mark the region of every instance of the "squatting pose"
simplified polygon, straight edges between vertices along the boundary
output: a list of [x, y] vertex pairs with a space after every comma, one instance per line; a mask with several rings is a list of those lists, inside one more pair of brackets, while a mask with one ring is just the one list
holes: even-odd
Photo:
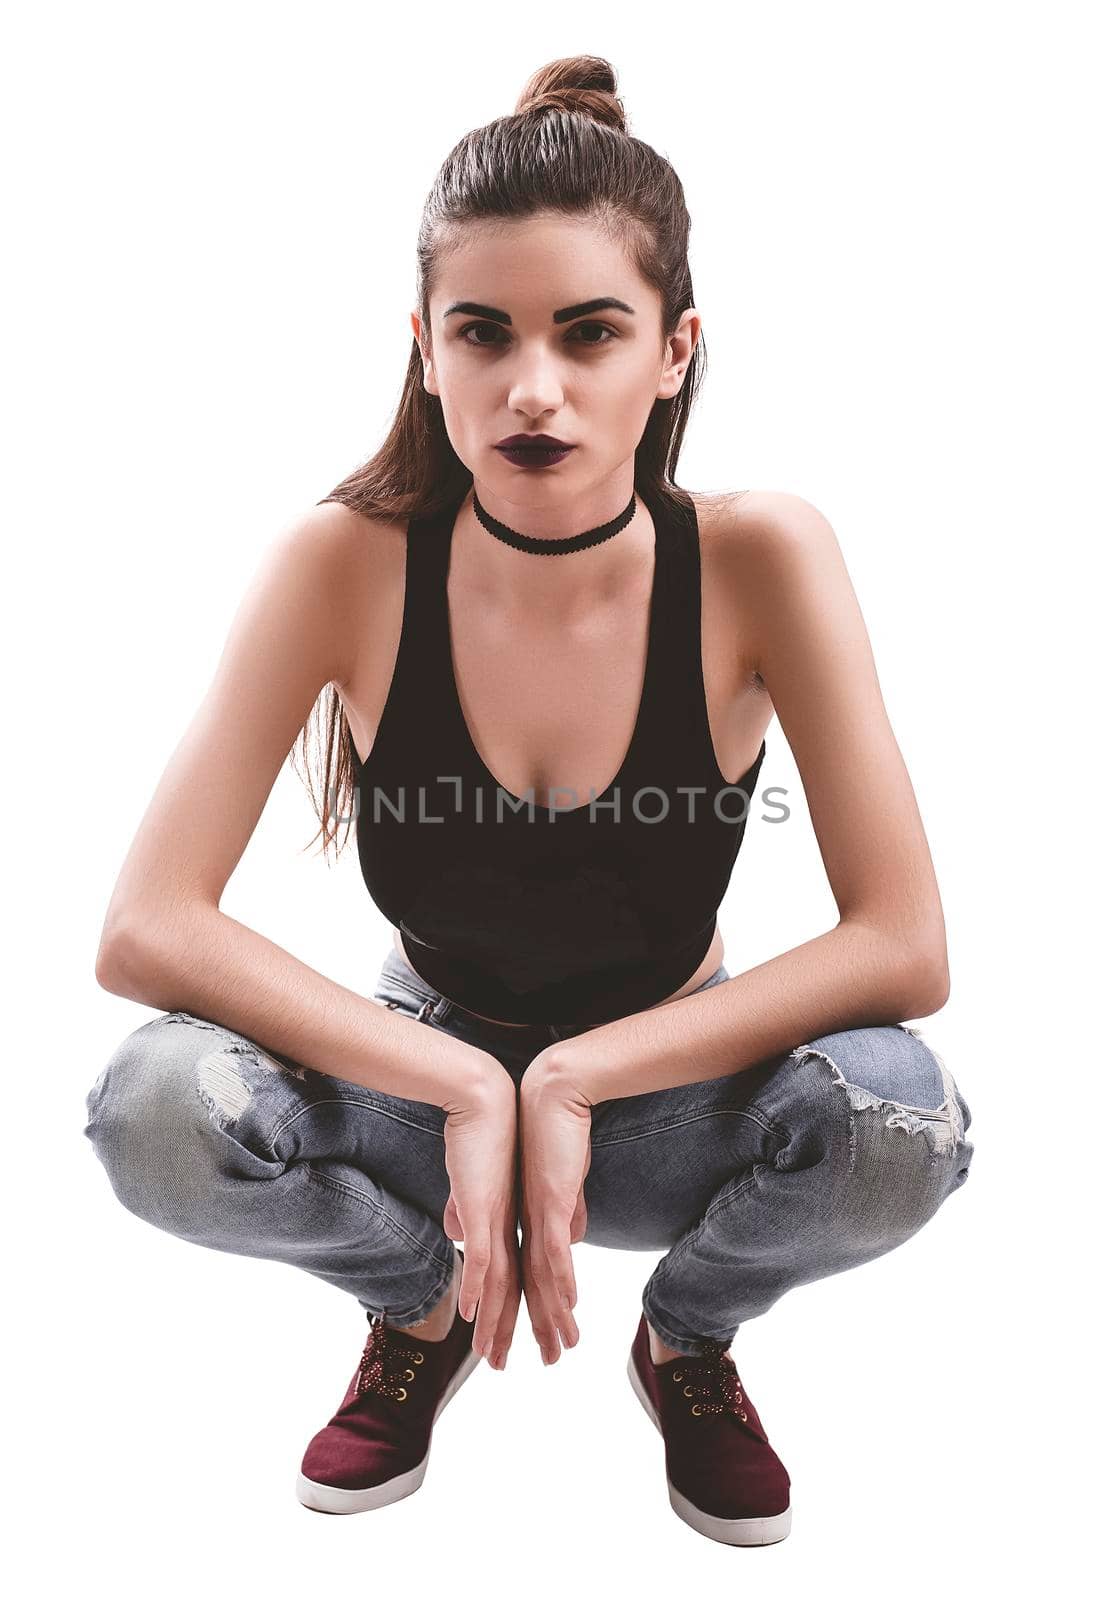
[[[331, 1513], [377, 1509], [420, 1488], [438, 1415], [482, 1359], [502, 1370], [523, 1296], [544, 1362], [576, 1343], [574, 1243], [664, 1253], [645, 1285], [627, 1376], [665, 1444], [668, 1493], [676, 1513], [703, 1535], [739, 1546], [775, 1542], [790, 1531], [790, 1480], [729, 1353], [739, 1325], [768, 1311], [788, 1289], [882, 1256], [922, 1228], [970, 1170], [969, 1107], [942, 1060], [903, 1019], [937, 1012], [949, 995], [944, 918], [916, 800], [882, 701], [868, 637], [833, 529], [815, 506], [788, 492], [688, 493], [673, 476], [705, 361], [690, 272], [685, 193], [670, 163], [628, 131], [609, 63], [575, 56], [536, 72], [512, 113], [467, 134], [444, 160], [420, 220], [412, 351], [397, 414], [381, 449], [275, 539], [239, 609], [209, 692], [167, 768], [118, 878], [96, 963], [99, 983], [160, 1013], [123, 1039], [88, 1094], [88, 1135], [122, 1205], [159, 1228], [212, 1249], [288, 1262], [352, 1295], [370, 1322], [364, 1351], [333, 1418], [309, 1441], [295, 1482], [304, 1505]], [[394, 936], [370, 996], [339, 986], [219, 909], [222, 893], [296, 744], [318, 758], [311, 791], [325, 853], [353, 819], [362, 878]], [[716, 918], [753, 808], [765, 803], [757, 787], [774, 713], [795, 756], [839, 915], [835, 928], [749, 971], [730, 976]]]

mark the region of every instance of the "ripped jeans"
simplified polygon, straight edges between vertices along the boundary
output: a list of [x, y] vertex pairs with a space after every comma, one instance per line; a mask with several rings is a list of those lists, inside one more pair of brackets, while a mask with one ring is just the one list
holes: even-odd
[[[730, 1346], [741, 1323], [764, 1314], [788, 1289], [874, 1260], [913, 1236], [967, 1176], [973, 1151], [968, 1105], [943, 1062], [908, 1025], [883, 1025], [831, 1033], [734, 1074], [598, 1103], [593, 1107], [585, 1243], [624, 1250], [665, 1251], [643, 1290], [642, 1311], [665, 1345], [694, 1356], [707, 1341]], [[345, 1291], [397, 1328], [424, 1320], [451, 1283], [456, 1247], [441, 1226], [450, 1190], [444, 1155], [444, 1110], [432, 1104], [393, 1096], [305, 1067], [211, 1021], [174, 1011], [148, 1021], [122, 1040], [86, 1097], [88, 1136], [121, 1204], [154, 1226], [211, 1249], [286, 1262]], [[531, 1059], [551, 1040], [586, 1030], [489, 1024], [433, 990], [390, 947], [372, 998], [426, 1026], [445, 1030], [496, 1056], [518, 1084]], [[723, 965], [700, 988], [729, 979]]]

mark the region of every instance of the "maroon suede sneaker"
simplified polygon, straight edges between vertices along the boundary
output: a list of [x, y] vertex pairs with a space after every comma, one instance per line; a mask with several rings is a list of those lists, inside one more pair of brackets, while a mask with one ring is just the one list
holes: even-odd
[[632, 1387], [664, 1439], [669, 1499], [678, 1516], [705, 1536], [733, 1545], [765, 1545], [783, 1540], [791, 1530], [790, 1478], [772, 1447], [754, 1406], [743, 1389], [728, 1348], [707, 1340], [705, 1353], [697, 1357], [680, 1356], [657, 1365], [651, 1360], [647, 1322], [642, 1312], [627, 1368]]
[[310, 1509], [335, 1513], [350, 1513], [379, 1508], [415, 1492], [423, 1482], [430, 1454], [432, 1428], [443, 1409], [483, 1358], [472, 1349], [474, 1326], [457, 1309], [451, 1330], [442, 1341], [424, 1341], [408, 1337], [405, 1329], [387, 1326], [380, 1317], [366, 1313], [371, 1330], [361, 1359], [334, 1418], [310, 1441], [297, 1476], [297, 1496]]

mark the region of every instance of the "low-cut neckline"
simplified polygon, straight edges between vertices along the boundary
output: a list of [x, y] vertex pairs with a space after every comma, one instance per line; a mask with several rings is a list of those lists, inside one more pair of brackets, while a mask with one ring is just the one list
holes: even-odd
[[[445, 650], [450, 678], [449, 687], [456, 710], [457, 719], [469, 757], [488, 783], [506, 795], [514, 807], [526, 808], [530, 806], [550, 811], [553, 817], [589, 814], [592, 805], [596, 807], [608, 800], [629, 768], [643, 732], [652, 677], [653, 660], [658, 641], [661, 556], [660, 512], [655, 512], [644, 502], [652, 521], [654, 538], [654, 563], [649, 608], [648, 638], [643, 675], [633, 731], [617, 771], [604, 789], [581, 805], [573, 807], [550, 806], [547, 801], [519, 797], [498, 779], [481, 756], [463, 710], [452, 647], [448, 583], [455, 525], [461, 503], [448, 511], [445, 532], [445, 549], [442, 572], [441, 612], [445, 634]], [[559, 786], [553, 786], [554, 794], [560, 794]]]

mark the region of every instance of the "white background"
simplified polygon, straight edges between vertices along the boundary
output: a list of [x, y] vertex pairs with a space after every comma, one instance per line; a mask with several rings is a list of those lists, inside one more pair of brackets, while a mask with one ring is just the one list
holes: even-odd
[[[1107, 134], [1098, 6], [985, 4], [419, 6], [249, 5], [39, 6], [5, 30], [5, 348], [7, 1049], [7, 1494], [37, 1593], [102, 1583], [119, 1597], [439, 1591], [717, 1593], [973, 1594], [991, 1580], [1023, 1594], [1068, 1581], [1086, 1561], [1103, 1447], [1094, 1294], [1102, 1286], [1106, 1047], [1101, 1015], [1106, 633], [1107, 258], [1097, 233]], [[869, 628], [886, 703], [925, 821], [947, 916], [952, 996], [923, 1026], [972, 1105], [971, 1178], [914, 1239], [875, 1263], [797, 1290], [739, 1333], [732, 1353], [793, 1480], [794, 1532], [761, 1556], [702, 1540], [668, 1509], [661, 1446], [623, 1370], [654, 1256], [576, 1247], [581, 1343], [543, 1369], [523, 1308], [505, 1373], [483, 1366], [443, 1417], [420, 1494], [362, 1518], [312, 1516], [292, 1494], [303, 1447], [337, 1405], [367, 1332], [358, 1306], [305, 1273], [183, 1244], [120, 1208], [83, 1132], [85, 1095], [120, 1038], [154, 1014], [97, 987], [93, 961], [111, 886], [157, 780], [209, 682], [234, 610], [266, 544], [380, 443], [408, 358], [417, 218], [440, 161], [464, 131], [506, 113], [537, 66], [581, 50], [613, 61], [632, 128], [677, 166], [693, 218], [692, 271], [710, 362], [679, 475], [686, 488], [786, 488], [816, 503], [836, 528]], [[304, 849], [316, 824], [299, 778], [285, 768], [222, 906], [348, 988], [368, 993], [389, 943], [349, 847], [334, 869]], [[722, 918], [731, 974], [821, 933], [836, 917], [789, 747], [773, 721], [762, 783], [787, 787], [791, 825], [751, 822]]]

